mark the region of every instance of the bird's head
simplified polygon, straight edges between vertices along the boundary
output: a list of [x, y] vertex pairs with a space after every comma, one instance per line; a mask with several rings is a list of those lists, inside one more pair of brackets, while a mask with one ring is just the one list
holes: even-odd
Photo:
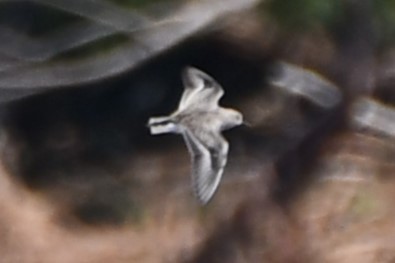
[[231, 109], [225, 109], [223, 112], [224, 120], [222, 130], [224, 130], [232, 128], [240, 125], [243, 124], [243, 115], [239, 112], [235, 110]]

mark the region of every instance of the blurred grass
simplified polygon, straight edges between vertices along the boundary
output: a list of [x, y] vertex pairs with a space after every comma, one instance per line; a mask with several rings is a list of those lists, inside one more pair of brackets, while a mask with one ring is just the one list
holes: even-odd
[[309, 30], [318, 26], [327, 26], [335, 22], [338, 18], [342, 16], [342, 2], [344, 1], [338, 0], [329, 1], [323, 0], [297, 0], [293, 1], [281, 0], [272, 0], [270, 1], [264, 2], [262, 6], [266, 15], [268, 15], [275, 19], [285, 30]]
[[381, 37], [380, 42], [381, 46], [385, 48], [390, 46], [390, 45], [394, 44], [395, 40], [395, 1], [391, 0], [378, 0], [373, 2], [375, 10], [375, 15], [374, 20], [375, 26], [378, 31], [378, 35]]
[[2, 3], [0, 0], [0, 25], [7, 25], [13, 28], [33, 37], [37, 37], [59, 31], [59, 29], [73, 22], [73, 23], [84, 20], [80, 17], [73, 14], [42, 5], [35, 5], [37, 4], [22, 1], [20, 2], [8, 2]]
[[141, 8], [152, 5], [160, 4], [168, 2], [168, 3], [175, 2], [171, 0], [112, 0], [112, 2], [113, 2], [127, 8]]
[[99, 39], [96, 41], [89, 42], [88, 44], [80, 46], [80, 47], [72, 49], [69, 51], [60, 54], [54, 57], [53, 60], [61, 60], [65, 61], [82, 59], [106, 52], [110, 52], [115, 49], [121, 45], [126, 44], [130, 41], [130, 37], [119, 33]]
[[[302, 31], [308, 31], [319, 27], [323, 27], [330, 31], [336, 30], [340, 27], [346, 27], [347, 18], [347, 14], [346, 10], [348, 7], [353, 8], [352, 3], [347, 3], [347, 1], [337, 0], [328, 1], [324, 0], [297, 0], [293, 1], [281, 0], [272, 0], [263, 2], [261, 6], [262, 16], [269, 16], [279, 24], [283, 30], [292, 32], [293, 30]], [[374, 26], [381, 46], [387, 47], [395, 42], [395, 1], [391, 0], [379, 0], [377, 1], [371, 1]]]

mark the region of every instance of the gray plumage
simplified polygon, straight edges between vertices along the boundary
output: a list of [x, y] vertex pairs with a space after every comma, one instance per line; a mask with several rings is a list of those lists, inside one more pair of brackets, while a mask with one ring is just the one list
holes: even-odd
[[227, 156], [229, 147], [228, 143], [220, 132], [243, 123], [243, 118], [241, 113], [232, 109], [223, 108], [218, 105], [220, 99], [224, 93], [222, 87], [211, 77], [205, 73], [195, 68], [187, 67], [184, 71], [182, 75], [184, 90], [177, 110], [169, 116], [165, 117], [156, 117], [150, 118], [148, 124], [151, 134], [172, 133], [182, 134], [191, 156], [192, 164], [192, 184], [196, 197], [202, 204], [206, 204], [212, 197], [217, 189], [223, 173], [227, 160]]

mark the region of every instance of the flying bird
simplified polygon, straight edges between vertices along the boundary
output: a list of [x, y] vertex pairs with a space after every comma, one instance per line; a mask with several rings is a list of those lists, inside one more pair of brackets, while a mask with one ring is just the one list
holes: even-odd
[[224, 92], [220, 84], [207, 74], [193, 67], [188, 67], [183, 70], [182, 77], [184, 90], [177, 110], [170, 115], [165, 117], [153, 117], [149, 119], [148, 126], [152, 135], [167, 133], [174, 133], [182, 135], [191, 156], [192, 166], [192, 185], [196, 197], [203, 205], [209, 202], [218, 188], [227, 160], [229, 145], [221, 133], [224, 130], [243, 124], [243, 117], [241, 113], [233, 109], [220, 107], [218, 103]]

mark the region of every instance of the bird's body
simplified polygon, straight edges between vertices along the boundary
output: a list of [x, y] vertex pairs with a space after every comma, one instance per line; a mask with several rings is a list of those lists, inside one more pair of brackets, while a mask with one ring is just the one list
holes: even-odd
[[178, 109], [168, 117], [158, 117], [150, 118], [148, 124], [150, 128], [151, 134], [172, 133], [182, 134], [192, 158], [192, 181], [196, 196], [201, 203], [205, 204], [211, 199], [215, 192], [221, 179], [227, 159], [228, 147], [228, 143], [221, 134], [221, 131], [234, 127], [243, 123], [242, 114], [232, 109], [219, 107], [218, 103], [224, 92], [222, 88], [213, 78], [199, 70], [192, 68], [186, 68], [183, 74], [183, 81], [185, 88]]

